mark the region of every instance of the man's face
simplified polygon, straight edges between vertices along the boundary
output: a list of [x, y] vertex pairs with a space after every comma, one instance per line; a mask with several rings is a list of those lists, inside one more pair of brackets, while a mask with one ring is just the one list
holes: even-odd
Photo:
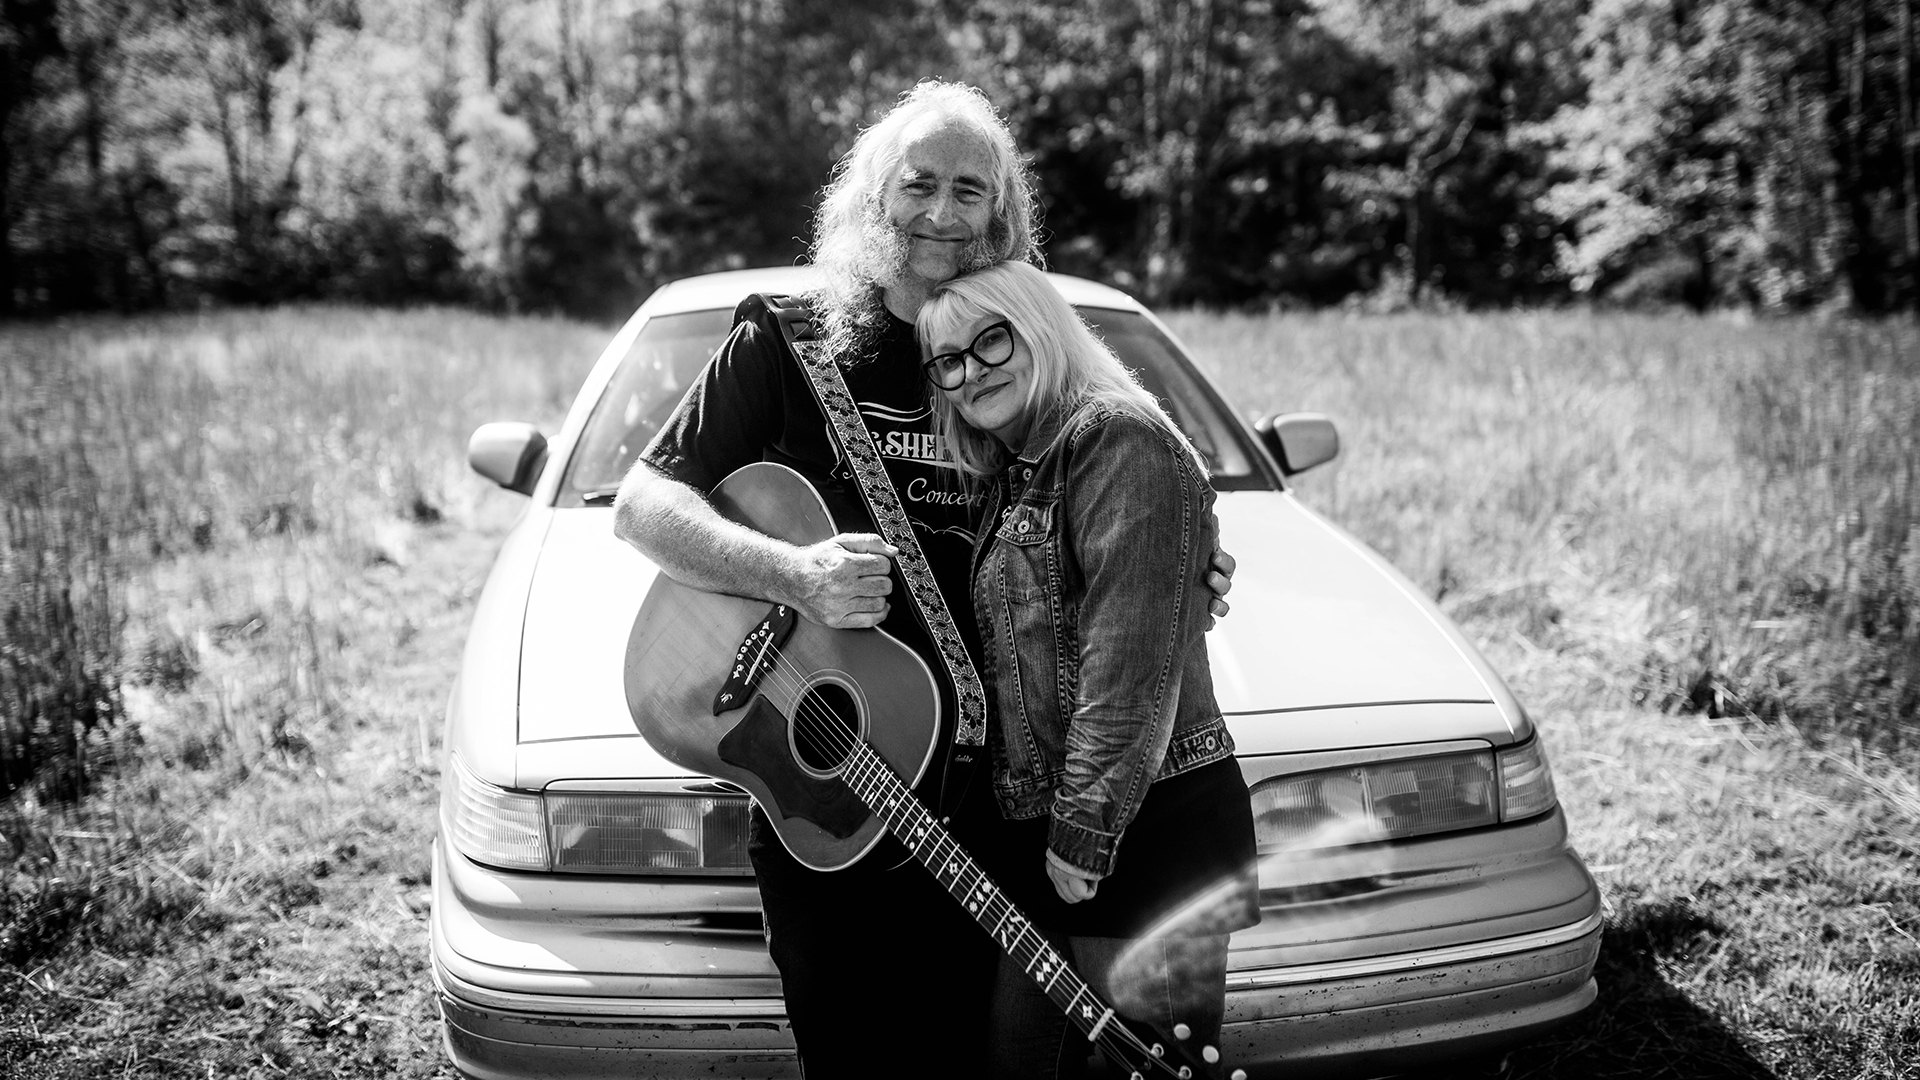
[[909, 131], [899, 172], [886, 193], [886, 218], [904, 247], [902, 269], [928, 287], [944, 282], [983, 260], [982, 252], [993, 211], [992, 159], [986, 142], [969, 126], [954, 119], [939, 119]]

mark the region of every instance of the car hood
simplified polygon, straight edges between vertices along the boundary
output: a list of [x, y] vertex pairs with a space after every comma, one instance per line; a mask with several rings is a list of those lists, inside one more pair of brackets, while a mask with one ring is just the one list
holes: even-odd
[[[1216, 694], [1244, 754], [1476, 737], [1505, 741], [1514, 739], [1517, 711], [1503, 685], [1439, 611], [1379, 557], [1284, 492], [1226, 492], [1217, 501], [1224, 545], [1237, 560], [1229, 615], [1207, 636]], [[635, 614], [656, 572], [651, 563], [612, 535], [612, 513], [599, 507], [553, 512], [531, 583], [522, 637], [516, 774], [524, 787], [566, 777], [664, 777], [686, 775], [639, 740], [626, 706], [622, 676], [626, 644]], [[1312, 723], [1288, 722], [1287, 714], [1317, 714]]]

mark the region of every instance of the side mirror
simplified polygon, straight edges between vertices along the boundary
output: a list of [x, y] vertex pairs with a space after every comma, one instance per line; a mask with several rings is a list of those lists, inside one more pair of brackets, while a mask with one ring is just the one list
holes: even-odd
[[1280, 466], [1283, 475], [1294, 476], [1334, 459], [1339, 453], [1339, 437], [1334, 423], [1322, 413], [1291, 413], [1263, 417], [1256, 422], [1255, 429], [1262, 443]]
[[525, 495], [530, 495], [547, 460], [547, 440], [533, 425], [526, 422], [489, 422], [478, 428], [470, 438], [467, 455], [470, 466], [477, 473], [504, 488]]

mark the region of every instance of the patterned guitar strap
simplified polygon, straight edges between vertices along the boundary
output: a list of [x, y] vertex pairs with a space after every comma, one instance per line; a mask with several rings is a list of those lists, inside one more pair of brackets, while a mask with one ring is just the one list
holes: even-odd
[[985, 699], [982, 685], [920, 545], [837, 364], [815, 332], [812, 312], [799, 297], [763, 296], [769, 311], [775, 316], [826, 417], [880, 535], [899, 552], [897, 565], [916, 613], [943, 664], [956, 698], [958, 716], [953, 728], [953, 749], [948, 755], [939, 799], [942, 817], [950, 814], [967, 788], [967, 780], [982, 755], [985, 739]]

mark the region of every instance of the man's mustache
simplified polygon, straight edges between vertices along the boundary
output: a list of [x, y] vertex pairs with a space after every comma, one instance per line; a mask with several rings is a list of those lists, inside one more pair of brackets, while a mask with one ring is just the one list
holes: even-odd
[[[878, 283], [897, 282], [910, 271], [911, 237], [908, 231], [883, 218], [868, 220], [866, 231], [866, 261], [870, 279]], [[959, 273], [968, 273], [988, 267], [999, 261], [990, 238], [991, 228], [986, 233], [975, 235], [963, 245], [958, 258]]]

